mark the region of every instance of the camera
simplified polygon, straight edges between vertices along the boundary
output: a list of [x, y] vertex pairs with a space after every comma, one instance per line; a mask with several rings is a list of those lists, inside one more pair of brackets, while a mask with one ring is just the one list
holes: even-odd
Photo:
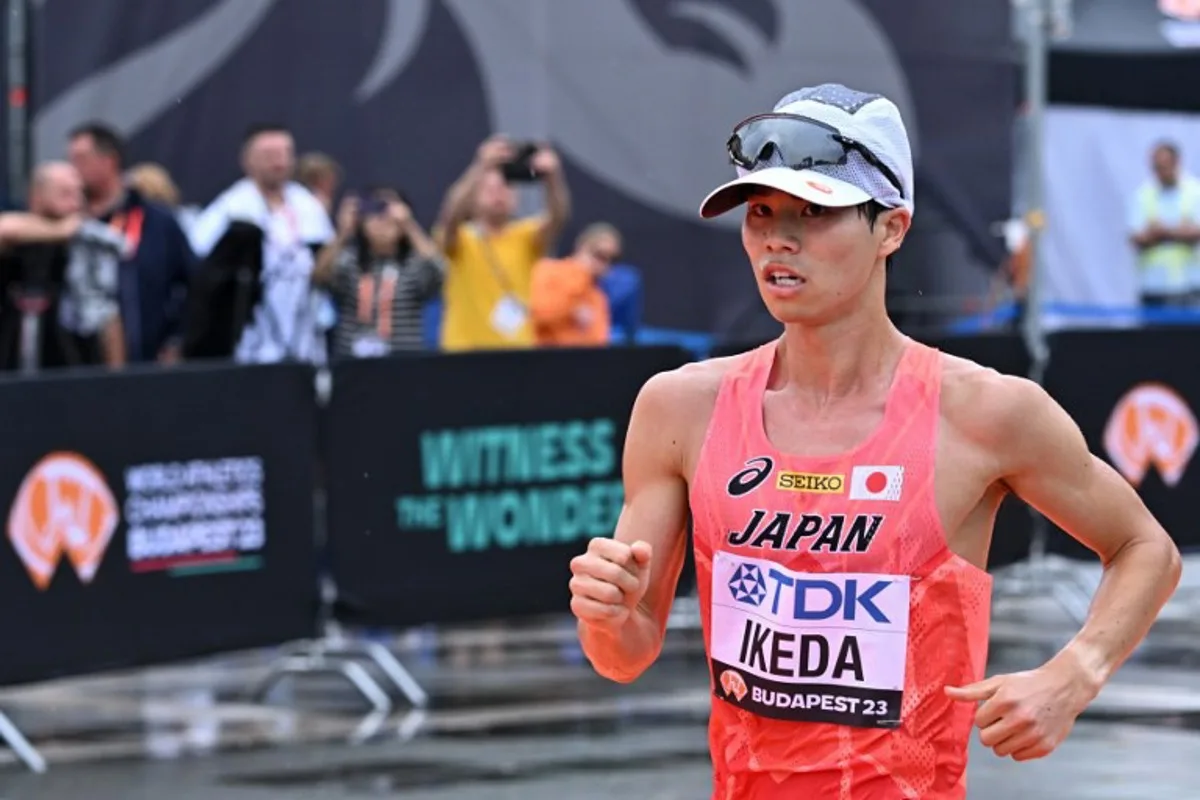
[[388, 206], [387, 202], [381, 198], [365, 195], [360, 207], [360, 212], [363, 217], [368, 217], [386, 213]]
[[538, 181], [540, 177], [532, 166], [532, 160], [539, 148], [537, 144], [533, 142], [514, 143], [515, 157], [502, 166], [502, 174], [506, 181], [516, 183], [526, 183]]

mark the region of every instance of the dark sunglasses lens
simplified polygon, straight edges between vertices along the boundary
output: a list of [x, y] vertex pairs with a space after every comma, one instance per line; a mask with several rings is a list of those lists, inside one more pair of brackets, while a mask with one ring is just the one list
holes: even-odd
[[779, 160], [782, 164], [797, 170], [819, 165], [829, 165], [843, 163], [847, 150], [827, 129], [796, 119], [766, 117], [748, 122], [735, 131], [730, 148], [731, 154], [738, 165], [748, 169], [755, 169], [763, 159]]

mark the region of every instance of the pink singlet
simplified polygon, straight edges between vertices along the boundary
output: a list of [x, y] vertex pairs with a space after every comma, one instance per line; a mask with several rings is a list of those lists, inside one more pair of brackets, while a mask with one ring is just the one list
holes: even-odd
[[934, 479], [942, 364], [937, 351], [910, 341], [889, 390], [883, 422], [862, 444], [838, 456], [801, 458], [778, 451], [766, 438], [763, 400], [776, 351], [775, 342], [740, 357], [724, 377], [690, 490], [700, 603], [714, 698], [709, 733], [714, 770], [714, 798], [744, 800], [811, 798], [815, 800], [959, 800], [965, 797], [967, 750], [976, 706], [947, 699], [944, 686], [969, 684], [984, 676], [989, 630], [990, 576], [949, 551], [935, 501]]

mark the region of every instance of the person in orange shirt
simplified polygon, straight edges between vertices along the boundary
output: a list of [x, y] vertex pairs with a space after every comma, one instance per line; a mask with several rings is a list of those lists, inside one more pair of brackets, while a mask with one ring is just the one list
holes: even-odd
[[610, 327], [610, 311], [607, 297], [597, 283], [620, 255], [621, 237], [616, 228], [608, 223], [596, 223], [587, 227], [577, 239], [575, 252], [566, 259], [543, 259], [535, 266], [531, 290], [531, 312], [537, 346], [603, 346], [609, 343]]

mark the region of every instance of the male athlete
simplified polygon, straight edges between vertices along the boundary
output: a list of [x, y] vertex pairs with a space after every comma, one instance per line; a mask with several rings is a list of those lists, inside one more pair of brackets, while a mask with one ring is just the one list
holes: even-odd
[[[710, 194], [700, 212], [707, 219], [745, 204], [742, 238], [764, 303], [785, 328], [782, 338], [745, 355], [689, 365], [650, 379], [635, 403], [624, 456], [625, 504], [613, 539], [597, 538], [572, 563], [571, 600], [584, 650], [599, 674], [623, 683], [636, 679], [659, 654], [686, 547], [685, 527], [691, 513], [703, 626], [714, 697], [709, 729], [716, 798], [882, 800], [963, 798], [971, 725], [995, 754], [1023, 761], [1047, 755], [1068, 736], [1076, 718], [1142, 638], [1179, 582], [1179, 552], [1127, 483], [1089, 452], [1077, 426], [1039, 386], [924, 347], [900, 333], [885, 314], [885, 264], [903, 243], [913, 212], [913, 171], [907, 135], [896, 106], [882, 97], [825, 84], [788, 95], [770, 112], [737, 125], [728, 150], [741, 176]], [[1104, 576], [1083, 629], [1058, 655], [1036, 670], [985, 679], [991, 581], [985, 570], [995, 511], [1009, 491], [1025, 499], [1103, 558]]]

